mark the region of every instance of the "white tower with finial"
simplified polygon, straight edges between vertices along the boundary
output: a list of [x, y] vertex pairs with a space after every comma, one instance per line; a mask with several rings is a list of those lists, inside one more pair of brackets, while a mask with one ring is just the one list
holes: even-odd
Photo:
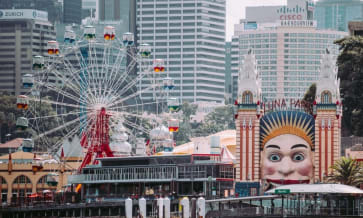
[[319, 79], [317, 83], [316, 98], [316, 102], [324, 104], [333, 103], [333, 104], [340, 100], [340, 92], [339, 88], [340, 84], [340, 80], [337, 76], [338, 70], [336, 65], [336, 61], [328, 49], [326, 49], [326, 53], [322, 55], [321, 65], [320, 70], [320, 74]]
[[342, 106], [339, 87], [341, 82], [337, 76], [338, 72], [335, 59], [329, 50], [327, 48], [325, 53], [322, 57], [319, 80], [316, 85], [316, 98], [314, 104], [315, 130], [315, 158], [314, 162], [315, 168], [314, 176], [316, 182], [325, 182], [327, 177], [332, 171], [331, 167], [340, 156], [341, 138], [341, 124]]
[[256, 103], [260, 101], [261, 95], [261, 82], [258, 74], [256, 61], [255, 56], [252, 51], [253, 50], [249, 50], [247, 55], [246, 55], [243, 63], [240, 67], [239, 69], [238, 82], [238, 104], [245, 104]]
[[238, 112], [236, 118], [236, 130], [237, 134], [236, 141], [236, 160], [237, 158], [236, 177], [237, 181], [259, 181], [260, 175], [260, 171], [259, 167], [260, 161], [259, 151], [260, 153], [259, 140], [259, 134], [261, 110], [261, 82], [258, 74], [255, 56], [251, 50], [249, 50], [245, 57], [244, 61], [239, 70], [238, 87], [238, 98], [235, 103], [238, 109]]

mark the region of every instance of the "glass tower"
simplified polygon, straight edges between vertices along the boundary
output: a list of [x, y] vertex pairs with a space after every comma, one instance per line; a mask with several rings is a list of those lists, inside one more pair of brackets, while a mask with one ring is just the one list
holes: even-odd
[[318, 29], [329, 29], [348, 32], [348, 22], [350, 21], [363, 19], [363, 1], [359, 0], [320, 0], [316, 2], [314, 16], [317, 21]]

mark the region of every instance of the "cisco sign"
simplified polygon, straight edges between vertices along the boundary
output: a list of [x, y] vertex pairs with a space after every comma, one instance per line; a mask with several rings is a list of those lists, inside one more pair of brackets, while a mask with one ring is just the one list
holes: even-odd
[[23, 9], [19, 10], [13, 9], [15, 10], [0, 10], [0, 19], [4, 20], [5, 19], [35, 19], [39, 20], [48, 21], [48, 13], [43, 11], [27, 9]]
[[303, 20], [304, 16], [305, 13], [306, 15], [306, 10], [302, 7], [298, 5], [294, 6], [296, 7], [290, 7], [284, 6], [278, 9], [277, 12], [277, 13], [281, 15], [279, 16], [280, 20]]

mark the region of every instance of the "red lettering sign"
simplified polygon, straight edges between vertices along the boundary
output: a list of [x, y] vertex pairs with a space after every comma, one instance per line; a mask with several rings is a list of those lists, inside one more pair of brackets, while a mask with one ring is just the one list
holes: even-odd
[[280, 15], [280, 20], [302, 20], [302, 15], [300, 14], [290, 14], [286, 15]]

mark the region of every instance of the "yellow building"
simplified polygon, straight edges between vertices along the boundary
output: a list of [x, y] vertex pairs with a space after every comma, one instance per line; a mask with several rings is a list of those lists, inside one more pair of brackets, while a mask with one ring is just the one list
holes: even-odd
[[[82, 160], [82, 154], [80, 149], [74, 149], [73, 144], [68, 142], [63, 145], [64, 152], [64, 156], [63, 160], [57, 160], [46, 154], [38, 154], [20, 151], [6, 155], [0, 156], [0, 202], [2, 203], [6, 202], [10, 203], [12, 197], [25, 197], [33, 193], [39, 193], [45, 190], [56, 191], [60, 190], [63, 186], [67, 185], [67, 176], [76, 172], [80, 165]], [[49, 181], [51, 179], [54, 183], [54, 179], [58, 181], [57, 185]]]

